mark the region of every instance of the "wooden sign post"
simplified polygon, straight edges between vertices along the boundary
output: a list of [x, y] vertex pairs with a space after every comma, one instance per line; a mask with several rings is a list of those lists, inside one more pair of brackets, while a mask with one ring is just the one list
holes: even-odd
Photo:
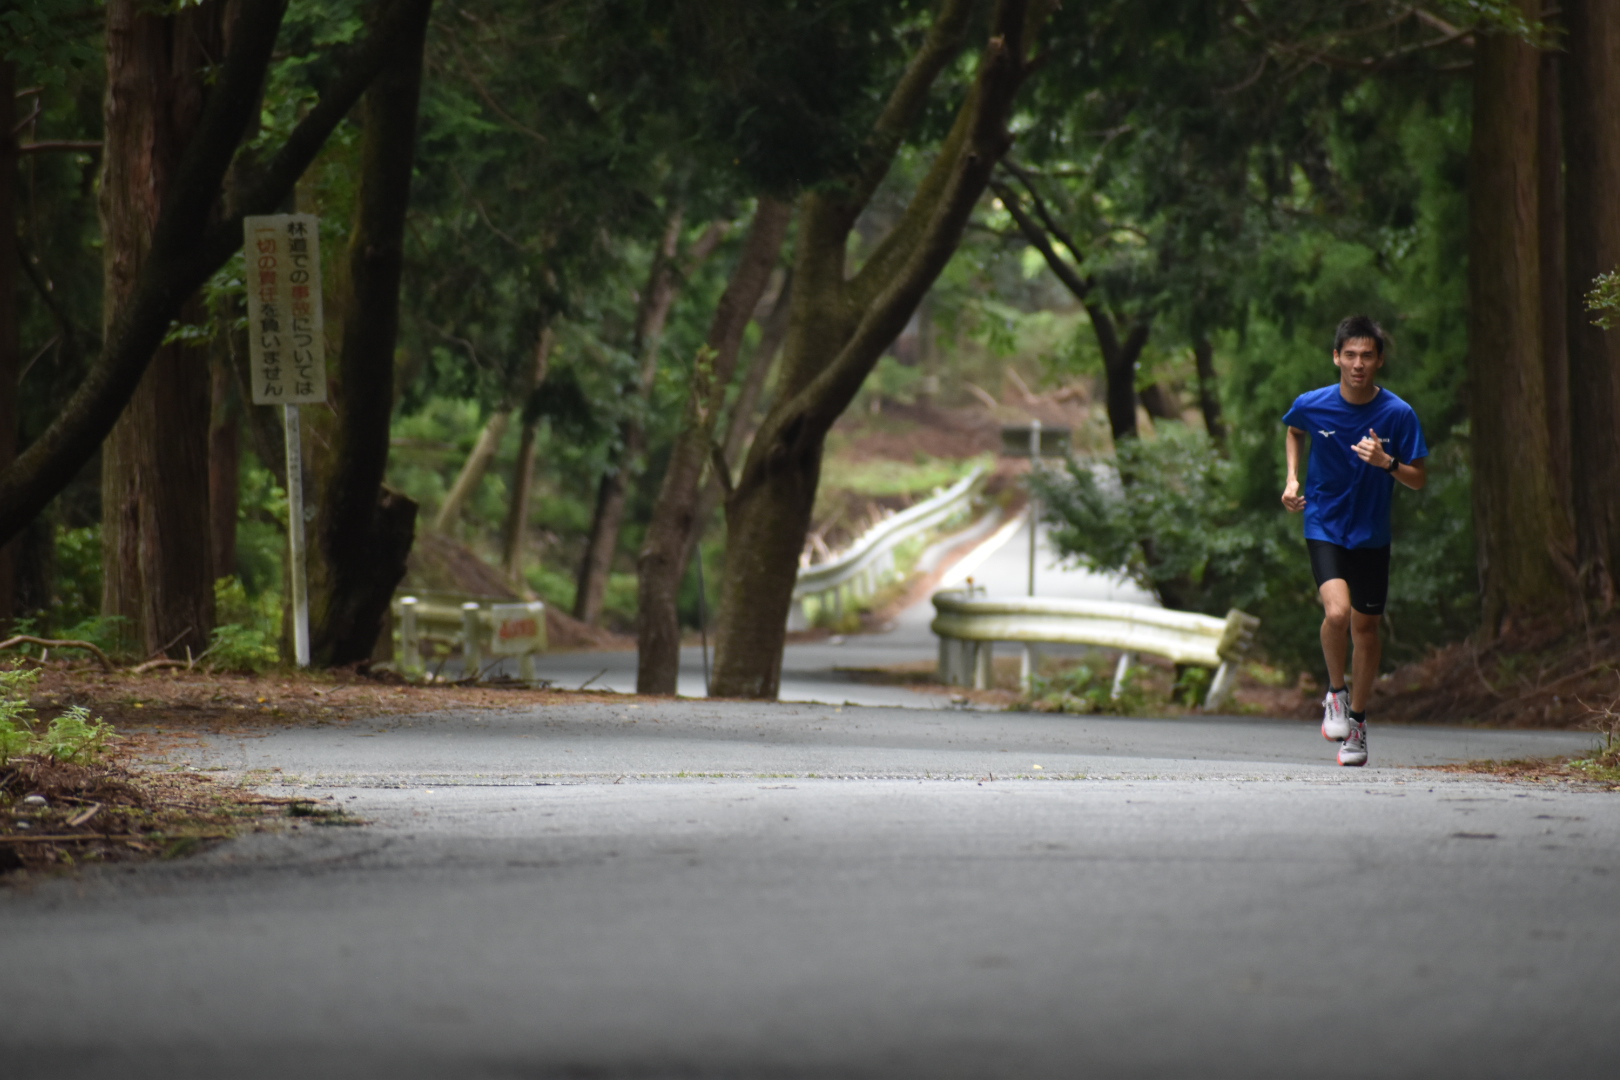
[[253, 403], [282, 406], [286, 443], [288, 526], [295, 660], [299, 667], [310, 664], [309, 612], [306, 564], [303, 468], [299, 405], [326, 401], [323, 318], [317, 217], [305, 214], [282, 214], [244, 218], [245, 264]]

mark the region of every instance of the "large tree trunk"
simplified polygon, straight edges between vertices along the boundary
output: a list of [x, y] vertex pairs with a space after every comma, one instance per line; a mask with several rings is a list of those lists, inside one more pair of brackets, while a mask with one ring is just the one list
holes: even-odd
[[[208, 456], [210, 374], [207, 349], [175, 344], [160, 346], [102, 449], [103, 614], [124, 618], [132, 642], [144, 655], [182, 646], [200, 654], [207, 646], [214, 620]], [[207, 90], [205, 68], [224, 50], [224, 3], [214, 0], [161, 16], [135, 0], [111, 0], [107, 7], [106, 38], [107, 82], [101, 204], [104, 245], [103, 335], [110, 340], [133, 295], [166, 199], [171, 197], [182, 158], [201, 121]], [[191, 322], [202, 313], [194, 299], [186, 305]]]
[[655, 381], [663, 331], [680, 285], [675, 261], [683, 220], [683, 213], [677, 208], [672, 214], [652, 264], [638, 310], [634, 344], [642, 361], [637, 380], [624, 389], [632, 410], [620, 426], [618, 452], [600, 478], [593, 518], [577, 580], [573, 617], [593, 625], [601, 616], [609, 574], [616, 554], [630, 478], [639, 466], [645, 447], [645, 429], [635, 407], [647, 401]]
[[1558, 561], [1570, 545], [1563, 512], [1554, 502], [1541, 346], [1537, 171], [1538, 54], [1532, 47], [1509, 35], [1481, 34], [1476, 47], [1469, 201], [1469, 341], [1474, 510], [1485, 632], [1493, 636], [1507, 617], [1568, 608], [1569, 589]]
[[977, 5], [968, 0], [946, 0], [876, 122], [865, 159], [849, 177], [803, 198], [797, 235], [793, 306], [777, 399], [756, 436], [736, 488], [727, 502], [727, 547], [712, 688], [716, 696], [770, 698], [777, 696], [788, 608], [816, 492], [825, 437], [879, 359], [900, 332], [954, 252], [967, 221], [1011, 141], [1006, 125], [1016, 92], [1026, 76], [1025, 41], [1030, 5], [1019, 0], [998, 0], [978, 73], [934, 162], [919, 184], [900, 221], [850, 278], [845, 271], [848, 236], [916, 122], [935, 79], [958, 55]]
[[388, 456], [405, 221], [413, 167], [423, 50], [430, 5], [424, 2], [416, 9], [364, 99], [360, 181], [356, 213], [348, 251], [348, 276], [337, 378], [332, 389], [336, 428], [320, 496], [311, 567], [311, 650], [314, 663], [333, 667], [370, 658], [393, 592], [404, 575], [414, 533], [417, 504], [383, 486]]
[[[15, 126], [15, 64], [0, 58], [0, 473], [11, 465], [19, 442], [17, 399], [20, 370], [20, 331], [16, 301], [18, 264], [15, 192], [18, 169], [18, 157], [13, 130]], [[0, 636], [9, 636], [9, 627], [16, 613], [17, 544], [0, 541]]]
[[1562, 59], [1559, 51], [1549, 50], [1541, 54], [1538, 94], [1538, 223], [1540, 251], [1539, 266], [1541, 292], [1542, 356], [1546, 395], [1546, 419], [1555, 503], [1567, 509], [1572, 508], [1570, 410], [1567, 335], [1568, 313], [1565, 242], [1563, 154], [1560, 91]]
[[1138, 400], [1148, 415], [1156, 419], [1180, 421], [1184, 418], [1180, 399], [1173, 388], [1165, 383], [1156, 381], [1141, 388], [1137, 394]]
[[1207, 337], [1200, 336], [1194, 343], [1194, 353], [1198, 384], [1199, 404], [1208, 434], [1218, 446], [1224, 446], [1226, 438], [1226, 429], [1223, 417], [1214, 365], [1213, 345]]
[[527, 401], [544, 382], [555, 335], [548, 324], [539, 335], [522, 408], [522, 422], [518, 452], [514, 467], [508, 512], [503, 531], [503, 568], [509, 580], [523, 592], [522, 557], [535, 469], [534, 447], [539, 419]]
[[242, 401], [236, 390], [236, 379], [231, 365], [229, 329], [224, 329], [210, 345], [210, 423], [208, 439], [209, 506], [211, 563], [216, 577], [226, 577], [235, 574], [237, 521], [240, 501], [239, 478], [241, 450]]
[[1580, 567], [1587, 595], [1607, 611], [1615, 602], [1617, 566], [1620, 557], [1620, 337], [1594, 326], [1583, 300], [1595, 277], [1620, 267], [1620, 8], [1604, 0], [1570, 0], [1564, 6], [1568, 52], [1564, 67], [1565, 141], [1567, 184], [1568, 333], [1571, 470]]
[[1135, 386], [1137, 363], [1149, 337], [1150, 325], [1144, 321], [1133, 326], [1123, 341], [1118, 338], [1112, 318], [1102, 311], [1099, 304], [1087, 307], [1093, 329], [1104, 357], [1106, 392], [1106, 407], [1115, 444], [1122, 440], [1136, 437], [1138, 433], [1136, 410], [1137, 394]]
[[771, 198], [762, 198], [736, 266], [716, 309], [706, 341], [707, 350], [694, 366], [683, 427], [676, 439], [638, 561], [638, 693], [674, 694], [679, 666], [678, 590], [685, 570], [685, 558], [699, 503], [700, 483], [713, 443], [716, 425], [737, 365], [743, 334], [766, 288], [781, 251], [791, 215], [791, 205]]
[[207, 109], [174, 177], [172, 197], [168, 199], [125, 307], [89, 371], [61, 412], [0, 477], [0, 543], [5, 543], [26, 527], [93, 457], [131, 399], [167, 331], [189, 297], [242, 247], [242, 215], [274, 212], [396, 47], [403, 30], [431, 0], [395, 0], [383, 9], [370, 35], [346, 60], [278, 150], [268, 157], [251, 189], [239, 193], [227, 219], [209, 225], [223, 179], [259, 106], [261, 91], [287, 0], [259, 0], [240, 8], [224, 63], [214, 68]]

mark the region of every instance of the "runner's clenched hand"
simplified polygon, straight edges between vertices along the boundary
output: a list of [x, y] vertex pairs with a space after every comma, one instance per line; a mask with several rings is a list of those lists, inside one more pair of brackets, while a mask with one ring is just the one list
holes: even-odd
[[1360, 459], [1371, 466], [1381, 469], [1387, 468], [1393, 459], [1384, 449], [1384, 442], [1376, 433], [1374, 429], [1369, 428], [1368, 434], [1352, 447]]
[[1289, 512], [1302, 512], [1306, 504], [1305, 498], [1299, 494], [1299, 483], [1297, 478], [1290, 477], [1281, 496], [1282, 503]]

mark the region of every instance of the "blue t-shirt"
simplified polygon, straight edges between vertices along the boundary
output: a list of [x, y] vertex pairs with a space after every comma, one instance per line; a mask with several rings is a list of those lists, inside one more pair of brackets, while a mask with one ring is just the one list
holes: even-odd
[[1391, 543], [1390, 510], [1394, 479], [1390, 473], [1361, 461], [1352, 447], [1371, 431], [1384, 440], [1385, 451], [1404, 464], [1429, 456], [1420, 422], [1411, 406], [1384, 387], [1368, 403], [1359, 405], [1346, 401], [1337, 383], [1299, 396], [1283, 418], [1283, 423], [1308, 433], [1312, 443], [1305, 486], [1304, 530], [1306, 538], [1327, 541], [1348, 548], [1379, 548]]

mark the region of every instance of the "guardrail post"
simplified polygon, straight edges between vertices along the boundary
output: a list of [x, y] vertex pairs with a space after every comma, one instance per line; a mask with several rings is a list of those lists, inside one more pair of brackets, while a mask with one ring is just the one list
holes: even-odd
[[1203, 705], [1204, 712], [1217, 711], [1224, 703], [1230, 692], [1235, 681], [1236, 665], [1231, 662], [1223, 660], [1212, 680]]
[[[546, 634], [546, 615], [544, 602], [532, 601], [527, 604], [529, 611], [535, 616], [541, 633], [538, 648], [546, 648], [550, 646]], [[532, 683], [535, 679], [534, 650], [530, 650], [521, 655], [519, 676], [523, 681]]]
[[1123, 695], [1127, 676], [1134, 661], [1134, 655], [1129, 652], [1122, 652], [1120, 655], [1111, 692], [1111, 700], [1117, 700]]
[[479, 603], [469, 601], [462, 605], [463, 678], [476, 679], [480, 673], [481, 661], [479, 642]]
[[1038, 645], [1030, 643], [1024, 645], [1021, 653], [1020, 674], [1020, 683], [1025, 692], [1030, 691], [1033, 685], [1033, 681], [1038, 673], [1040, 653]]
[[973, 669], [972, 684], [974, 689], [985, 690], [994, 688], [993, 651], [993, 642], [988, 641], [968, 642], [973, 651]]
[[401, 614], [401, 655], [398, 662], [400, 668], [409, 673], [418, 673], [422, 668], [418, 616], [418, 599], [414, 596], [406, 596], [400, 600]]
[[973, 678], [972, 667], [972, 642], [955, 638], [941, 638], [941, 662], [940, 676], [943, 684], [953, 686], [970, 686]]

